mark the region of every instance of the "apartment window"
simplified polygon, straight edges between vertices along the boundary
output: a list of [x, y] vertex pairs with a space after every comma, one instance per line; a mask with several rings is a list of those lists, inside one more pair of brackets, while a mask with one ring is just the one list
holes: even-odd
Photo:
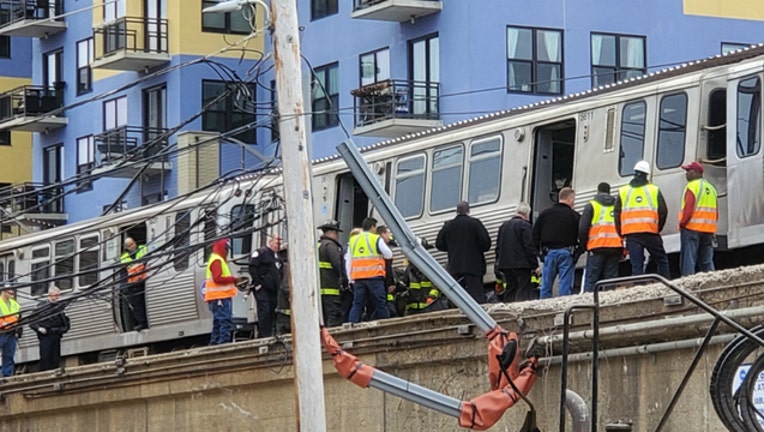
[[435, 34], [421, 39], [409, 42], [409, 63], [410, 67], [409, 76], [412, 82], [412, 89], [410, 97], [412, 101], [411, 108], [414, 115], [436, 118], [439, 112], [438, 108], [439, 96], [439, 36]]
[[395, 205], [405, 218], [422, 215], [425, 179], [425, 155], [416, 155], [398, 161], [396, 170], [395, 201]]
[[[254, 15], [251, 8], [244, 8], [240, 11], [224, 13], [202, 13], [202, 31], [207, 32], [235, 34], [249, 34], [253, 31], [254, 21]], [[202, 9], [215, 5], [219, 2], [216, 0], [202, 0]], [[246, 17], [251, 14], [251, 21], [248, 21]]]
[[[207, 107], [202, 118], [202, 129], [206, 131], [214, 131], [222, 133], [253, 123], [255, 119], [254, 109], [255, 105], [255, 89], [253, 85], [247, 85], [246, 90], [240, 85], [221, 81], [202, 80], [202, 104]], [[246, 143], [252, 144], [256, 143], [255, 128], [252, 127], [234, 136], [234, 138]]]
[[591, 33], [592, 86], [596, 87], [613, 83], [617, 81], [642, 76], [647, 72], [646, 65], [646, 38], [642, 36]]
[[360, 58], [360, 85], [363, 86], [390, 79], [390, 63], [389, 65], [390, 52], [388, 48], [385, 48], [377, 51], [361, 55]]
[[63, 72], [62, 68], [63, 62], [63, 50], [59, 49], [45, 54], [43, 56], [43, 84], [49, 87], [59, 87], [63, 81]]
[[277, 85], [275, 80], [271, 80], [270, 84], [271, 112], [271, 122], [270, 126], [271, 142], [280, 140], [279, 121], [278, 102]]
[[11, 56], [11, 40], [9, 36], [0, 36], [0, 58], [10, 58]]
[[735, 43], [727, 42], [721, 42], [721, 53], [724, 55], [728, 54], [737, 50], [740, 50], [751, 47], [751, 44]]
[[314, 131], [336, 126], [339, 124], [338, 110], [339, 106], [339, 80], [338, 75], [339, 69], [338, 62], [328, 65], [316, 68], [313, 85], [312, 120], [312, 127]]
[[103, 16], [105, 22], [113, 21], [122, 17], [126, 17], [126, 0], [116, 0], [112, 2], [104, 2], [103, 11]]
[[544, 94], [561, 94], [563, 90], [563, 35], [561, 30], [517, 27], [509, 26], [507, 30], [507, 81], [508, 91], [513, 92]]
[[685, 139], [687, 114], [687, 95], [684, 93], [669, 95], [662, 98], [660, 106], [660, 116], [656, 163], [657, 168], [662, 169], [674, 168], [680, 166], [684, 158]]
[[737, 99], [737, 155], [742, 158], [751, 156], [758, 153], [761, 143], [761, 136], [762, 122], [760, 113], [761, 101], [761, 83], [759, 77], [753, 77], [741, 81], [738, 86]]
[[462, 190], [464, 148], [460, 145], [451, 147], [439, 150], [433, 152], [431, 174], [430, 212], [437, 212], [442, 210], [451, 209], [460, 199]]
[[143, 127], [144, 125], [143, 140], [144, 146], [151, 146], [146, 148], [149, 155], [154, 155], [160, 151], [166, 141], [163, 136], [167, 125], [166, 90], [165, 84], [143, 91]]
[[[78, 177], [87, 175], [95, 165], [95, 152], [93, 136], [84, 136], [86, 137], [77, 138], [77, 165], [76, 172]], [[82, 190], [82, 188], [92, 188], [91, 180], [78, 182], [78, 190]]]
[[311, 0], [311, 20], [316, 20], [328, 16], [333, 15], [338, 13], [338, 0]]
[[633, 168], [636, 163], [643, 159], [644, 148], [646, 113], [646, 105], [644, 101], [639, 101], [625, 105], [623, 109], [622, 117], [619, 166], [619, 174], [623, 177], [630, 176], [633, 172]]
[[10, 146], [11, 144], [11, 132], [8, 130], [2, 130], [4, 131], [0, 131], [0, 146]]
[[127, 97], [123, 96], [104, 102], [103, 105], [103, 130], [106, 131], [127, 125]]
[[77, 95], [85, 94], [92, 91], [92, 72], [89, 64], [93, 61], [93, 37], [77, 42], [77, 71], [76, 75], [77, 83]]

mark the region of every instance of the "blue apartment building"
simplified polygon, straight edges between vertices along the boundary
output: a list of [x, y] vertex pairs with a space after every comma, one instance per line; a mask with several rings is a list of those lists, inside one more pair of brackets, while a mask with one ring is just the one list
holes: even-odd
[[[31, 47], [31, 87], [1, 82], [0, 100], [12, 105], [0, 118], [0, 130], [31, 133], [32, 181], [60, 199], [45, 201], [48, 222], [69, 223], [95, 217], [107, 210], [133, 208], [178, 196], [220, 175], [258, 167], [278, 150], [277, 119], [273, 114], [277, 97], [271, 59], [259, 60], [273, 49], [266, 31], [246, 42], [246, 50], [219, 51], [263, 26], [261, 13], [202, 14], [202, 8], [216, 3], [208, 0], [0, 0], [0, 36], [9, 36], [15, 45]], [[764, 6], [754, 0], [298, 0], [305, 87], [309, 97], [312, 158], [333, 155], [336, 144], [350, 137], [360, 146], [501, 110], [569, 94], [764, 41]], [[209, 141], [215, 146], [214, 165], [188, 172], [182, 146]], [[258, 78], [227, 93], [234, 75], [251, 78], [254, 70]], [[217, 135], [243, 125], [252, 126], [230, 139], [216, 139]]]

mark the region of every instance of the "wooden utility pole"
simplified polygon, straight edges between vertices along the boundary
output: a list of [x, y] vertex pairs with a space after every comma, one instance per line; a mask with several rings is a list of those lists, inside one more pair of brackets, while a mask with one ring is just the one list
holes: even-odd
[[312, 196], [312, 179], [306, 129], [301, 66], [301, 55], [296, 0], [271, 0], [271, 16], [273, 27], [274, 58], [278, 99], [280, 142], [284, 191], [288, 226], [288, 253], [290, 271], [291, 301], [291, 311], [297, 411], [297, 430], [301, 432], [324, 432], [326, 428], [322, 361], [319, 334], [319, 313], [317, 257]]

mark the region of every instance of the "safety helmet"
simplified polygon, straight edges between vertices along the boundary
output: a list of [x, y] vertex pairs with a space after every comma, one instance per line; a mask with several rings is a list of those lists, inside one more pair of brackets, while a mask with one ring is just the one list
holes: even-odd
[[650, 166], [648, 162], [644, 160], [641, 160], [635, 164], [634, 169], [635, 172], [641, 172], [649, 175], [651, 170], [650, 171]]
[[318, 226], [317, 228], [323, 231], [333, 230], [335, 231], [342, 232], [342, 231], [339, 227], [339, 222], [335, 220], [330, 219], [325, 221], [322, 225]]

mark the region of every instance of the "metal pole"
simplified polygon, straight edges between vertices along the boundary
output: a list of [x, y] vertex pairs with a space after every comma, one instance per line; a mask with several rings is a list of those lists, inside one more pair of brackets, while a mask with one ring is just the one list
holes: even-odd
[[271, 5], [271, 16], [273, 27], [274, 58], [278, 99], [280, 140], [282, 155], [283, 181], [288, 225], [288, 251], [290, 267], [291, 309], [297, 412], [297, 430], [304, 432], [324, 432], [326, 428], [323, 377], [319, 327], [317, 254], [316, 249], [312, 202], [312, 180], [303, 106], [300, 37], [298, 25], [296, 0], [272, 0]]

